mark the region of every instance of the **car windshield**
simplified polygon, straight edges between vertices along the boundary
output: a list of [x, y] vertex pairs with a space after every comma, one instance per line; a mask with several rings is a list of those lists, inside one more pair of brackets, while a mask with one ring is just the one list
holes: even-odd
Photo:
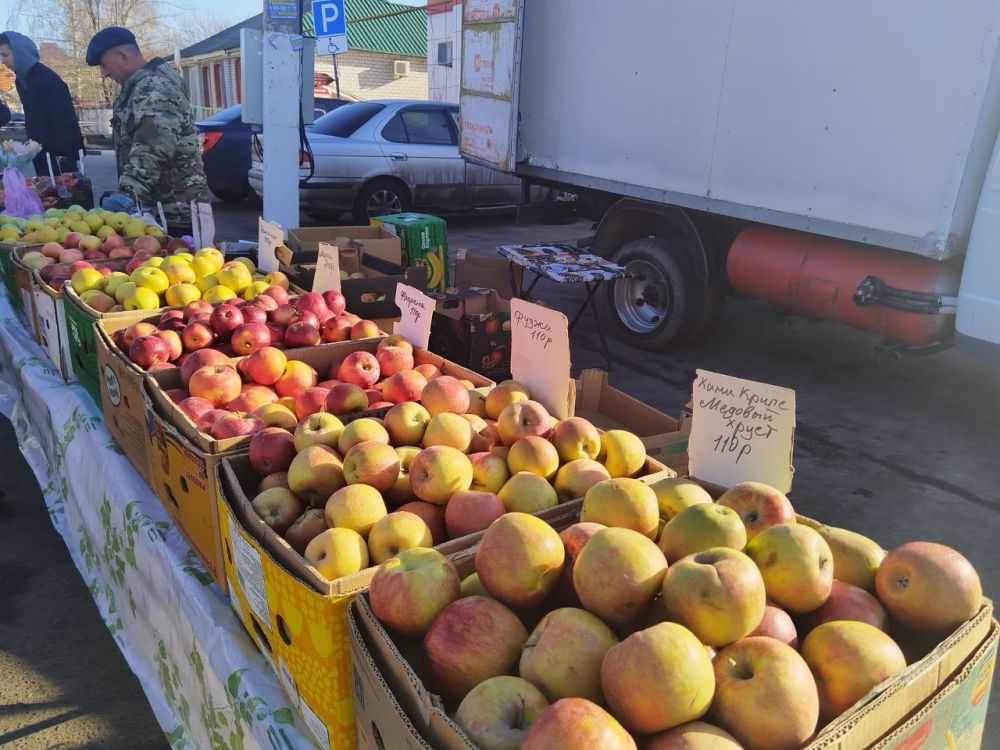
[[228, 123], [238, 119], [241, 117], [242, 105], [235, 105], [221, 110], [206, 118], [205, 121], [219, 123]]
[[341, 106], [334, 110], [315, 120], [312, 132], [321, 134], [347, 138], [353, 134], [379, 112], [384, 109], [385, 105], [371, 102], [355, 102]]

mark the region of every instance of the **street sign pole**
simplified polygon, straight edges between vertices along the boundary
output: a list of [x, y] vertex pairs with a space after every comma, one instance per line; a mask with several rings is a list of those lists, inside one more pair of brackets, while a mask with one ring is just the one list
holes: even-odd
[[[299, 116], [301, 105], [300, 57], [301, 53], [300, 17], [298, 0], [265, 0], [263, 26], [263, 181], [264, 203], [263, 218], [279, 224], [285, 231], [299, 225], [298, 157], [299, 151]], [[262, 269], [268, 271], [277, 270], [277, 261], [272, 258], [262, 259], [263, 263], [275, 267]]]

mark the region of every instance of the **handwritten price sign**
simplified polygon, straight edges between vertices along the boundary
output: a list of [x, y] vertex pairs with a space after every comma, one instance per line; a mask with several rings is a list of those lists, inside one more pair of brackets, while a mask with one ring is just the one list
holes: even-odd
[[694, 477], [726, 487], [748, 480], [764, 482], [784, 492], [790, 491], [793, 471], [792, 462], [795, 422], [795, 391], [786, 388], [745, 380], [698, 369], [693, 389], [693, 423], [689, 442], [690, 472]]
[[560, 312], [518, 299], [511, 299], [511, 372], [514, 379], [526, 385], [536, 400], [543, 404], [555, 416], [561, 419], [569, 416], [571, 391], [570, 382], [570, 353], [567, 317]]
[[284, 232], [279, 224], [259, 219], [258, 244], [258, 266], [264, 273], [270, 273], [278, 270], [278, 261], [275, 250], [284, 243]]
[[400, 334], [406, 337], [414, 347], [427, 349], [429, 340], [432, 316], [436, 305], [435, 301], [415, 288], [404, 284], [397, 284], [396, 288], [395, 301], [401, 312], [401, 319], [394, 324], [394, 333]]
[[320, 292], [331, 290], [341, 291], [341, 285], [339, 259], [339, 250], [337, 246], [329, 243], [318, 243], [318, 257], [315, 274], [311, 291]]

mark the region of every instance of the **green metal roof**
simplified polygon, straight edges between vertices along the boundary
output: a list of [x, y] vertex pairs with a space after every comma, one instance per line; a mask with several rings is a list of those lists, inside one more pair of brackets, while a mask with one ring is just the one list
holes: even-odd
[[[345, 12], [347, 19], [348, 46], [354, 48], [424, 58], [427, 53], [427, 17], [424, 9], [387, 2], [383, 0], [345, 0]], [[311, 11], [303, 14], [303, 33], [310, 36], [315, 32]]]

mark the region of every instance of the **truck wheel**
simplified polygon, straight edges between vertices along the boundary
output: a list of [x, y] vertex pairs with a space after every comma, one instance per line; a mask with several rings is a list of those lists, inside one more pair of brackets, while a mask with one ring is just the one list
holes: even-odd
[[685, 340], [694, 333], [693, 328], [700, 320], [705, 294], [705, 284], [697, 279], [688, 256], [680, 250], [671, 250], [667, 241], [659, 238], [647, 237], [628, 242], [616, 251], [609, 260], [624, 266], [634, 275], [630, 278], [616, 281], [608, 290], [608, 300], [619, 337], [627, 343], [642, 348], [662, 349]]

